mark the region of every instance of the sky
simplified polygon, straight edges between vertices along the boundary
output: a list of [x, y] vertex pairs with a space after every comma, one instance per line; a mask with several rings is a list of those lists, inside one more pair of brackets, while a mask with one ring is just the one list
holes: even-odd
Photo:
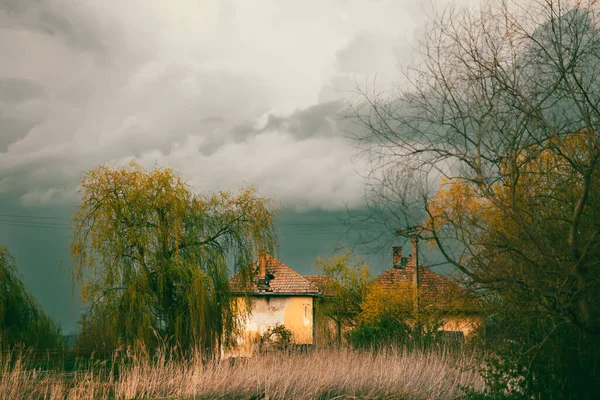
[[[413, 50], [426, 31], [428, 19], [445, 1], [391, 0], [170, 0], [0, 0], [0, 221], [0, 243], [14, 255], [27, 288], [68, 333], [75, 330], [80, 308], [69, 279], [69, 219], [79, 201], [78, 181], [83, 172], [102, 164], [121, 165], [133, 159], [150, 168], [157, 165], [176, 168], [197, 193], [237, 189], [243, 184], [255, 185], [261, 195], [273, 196], [281, 207], [279, 256], [283, 262], [302, 273], [315, 273], [311, 262], [318, 256], [327, 257], [343, 244], [352, 245], [352, 237], [344, 236], [348, 211], [360, 211], [364, 204], [364, 175], [367, 170], [366, 160], [358, 156], [357, 144], [349, 138], [358, 127], [347, 116], [358, 87], [385, 91], [401, 78], [398, 67], [414, 60]], [[383, 271], [392, 260], [390, 253], [366, 255], [374, 275]]]

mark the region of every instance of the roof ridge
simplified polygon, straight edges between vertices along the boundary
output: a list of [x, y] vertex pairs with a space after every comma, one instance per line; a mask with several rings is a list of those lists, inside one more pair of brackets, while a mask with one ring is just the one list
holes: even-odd
[[287, 269], [290, 272], [307, 283], [315, 292], [318, 292], [318, 288], [311, 282], [308, 280], [302, 275], [284, 263], [282, 261], [267, 253], [264, 253], [268, 256], [273, 260], [277, 262], [283, 267]]
[[[239, 273], [234, 274], [229, 280], [235, 293], [237, 285], [238, 292], [242, 292], [270, 294], [292, 294], [297, 295], [305, 293], [310, 294], [315, 294], [319, 293], [318, 287], [292, 268], [270, 254], [263, 253], [266, 271], [273, 277], [268, 280], [269, 291], [260, 291], [254, 280], [250, 287], [245, 290], [241, 289], [235, 282], [235, 278]], [[253, 272], [253, 276], [257, 277], [257, 272]], [[256, 263], [252, 264], [257, 267]]]

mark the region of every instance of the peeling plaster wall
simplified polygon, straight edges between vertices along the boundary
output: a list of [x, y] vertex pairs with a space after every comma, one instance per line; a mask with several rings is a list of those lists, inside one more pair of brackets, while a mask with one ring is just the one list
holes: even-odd
[[309, 296], [261, 296], [251, 298], [251, 314], [246, 317], [243, 323], [244, 329], [238, 340], [237, 347], [226, 352], [225, 356], [249, 356], [256, 350], [262, 334], [278, 325], [283, 325], [292, 332], [292, 343], [297, 344], [313, 344], [313, 298]]

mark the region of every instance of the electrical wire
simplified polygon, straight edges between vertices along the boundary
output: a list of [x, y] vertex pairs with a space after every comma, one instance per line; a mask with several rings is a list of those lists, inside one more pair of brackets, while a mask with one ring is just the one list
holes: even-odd
[[[72, 225], [66, 222], [72, 219], [63, 217], [32, 215], [0, 214], [0, 226], [20, 227], [29, 228], [44, 228], [70, 230]], [[288, 223], [284, 222], [279, 225], [279, 231], [285, 235], [338, 235], [342, 236], [351, 234], [353, 230], [368, 230], [366, 229], [355, 228], [351, 230], [346, 227], [337, 224], [325, 223], [327, 224], [310, 222], [305, 224], [300, 222], [294, 222]]]

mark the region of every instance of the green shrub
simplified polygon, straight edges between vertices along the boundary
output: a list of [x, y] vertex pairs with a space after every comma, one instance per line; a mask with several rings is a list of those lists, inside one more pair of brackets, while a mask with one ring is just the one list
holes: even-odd
[[405, 321], [388, 315], [381, 315], [380, 317], [368, 323], [364, 323], [347, 333], [347, 340], [354, 348], [363, 349], [376, 349], [393, 345], [405, 344], [409, 341], [411, 333], [411, 329]]
[[292, 332], [283, 325], [277, 325], [273, 328], [269, 329], [262, 335], [261, 340], [261, 350], [267, 351], [272, 349], [275, 350], [284, 350], [288, 348], [292, 343]]
[[485, 379], [486, 389], [482, 392], [468, 391], [468, 399], [546, 399], [550, 400], [589, 399], [596, 399], [600, 390], [600, 338], [584, 334], [573, 325], [565, 322], [557, 322], [548, 317], [544, 317], [536, 313], [513, 314], [517, 309], [504, 315], [496, 315], [487, 330], [489, 334], [485, 355], [482, 359], [479, 373]]

